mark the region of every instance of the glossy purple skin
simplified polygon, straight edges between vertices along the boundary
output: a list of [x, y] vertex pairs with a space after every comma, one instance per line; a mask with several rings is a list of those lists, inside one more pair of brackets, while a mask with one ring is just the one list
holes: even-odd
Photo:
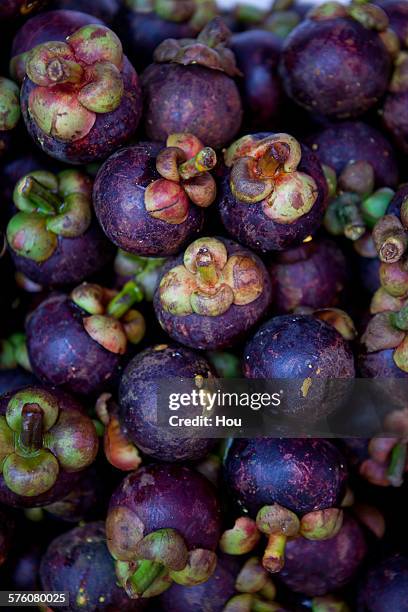
[[[51, 543], [42, 559], [40, 569], [40, 576], [43, 590], [52, 591], [67, 591], [69, 595], [69, 606], [63, 606], [59, 609], [63, 612], [103, 612], [132, 611], [137, 612], [145, 609], [147, 605], [146, 600], [130, 600], [124, 590], [117, 585], [114, 563], [106, 545], [105, 527], [103, 522], [94, 522], [76, 528], [55, 538]], [[81, 603], [80, 595], [84, 596], [85, 602]]]
[[[158, 288], [155, 293], [153, 303], [156, 315], [161, 326], [172, 339], [194, 349], [215, 350], [230, 347], [246, 337], [250, 329], [259, 322], [269, 309], [272, 297], [272, 288], [268, 273], [261, 259], [247, 249], [230, 240], [218, 238], [224, 243], [227, 249], [228, 256], [237, 253], [252, 257], [257, 263], [263, 277], [263, 291], [255, 301], [243, 306], [232, 304], [225, 313], [215, 316], [205, 316], [194, 313], [184, 316], [174, 315], [164, 310], [162, 306]], [[163, 268], [162, 277], [171, 269], [176, 266], [182, 264], [184, 255], [182, 252], [178, 257], [170, 259]]]
[[142, 100], [139, 77], [125, 56], [122, 72], [124, 87], [124, 93], [120, 105], [115, 111], [106, 113], [96, 113], [96, 120], [91, 130], [84, 138], [71, 142], [64, 142], [53, 137], [46, 135], [37, 125], [30, 115], [28, 109], [29, 94], [37, 86], [29, 79], [25, 78], [21, 92], [21, 109], [28, 132], [36, 143], [45, 153], [61, 161], [72, 164], [83, 164], [105, 159], [120, 146], [125, 144], [135, 133], [142, 113]]
[[[47, 0], [41, 0], [36, 2], [31, 0], [3, 0], [0, 4], [0, 19], [6, 19], [15, 18], [21, 16], [26, 16], [29, 12], [34, 11], [38, 9], [47, 4]], [[30, 7], [30, 10], [27, 9]]]
[[127, 7], [123, 4], [115, 21], [115, 30], [118, 34], [132, 63], [135, 67], [137, 71], [141, 71], [153, 62], [153, 53], [156, 47], [163, 41], [169, 38], [175, 39], [186, 38], [194, 38], [198, 32], [187, 22], [180, 22], [165, 20], [160, 17], [154, 12], [139, 12]]
[[120, 0], [92, 0], [92, 3], [88, 0], [52, 0], [52, 8], [59, 10], [68, 10], [73, 11], [88, 12], [99, 19], [108, 24], [112, 22], [120, 6]]
[[32, 373], [26, 371], [19, 367], [13, 369], [7, 370], [0, 370], [0, 395], [21, 389], [23, 387], [27, 386], [38, 385], [38, 381]]
[[[46, 492], [36, 496], [21, 496], [11, 491], [5, 483], [2, 475], [0, 473], [0, 504], [21, 508], [40, 507], [52, 503], [65, 497], [77, 484], [80, 480], [82, 472], [67, 472], [60, 467], [58, 477], [54, 485]], [[84, 408], [75, 398], [60, 390], [47, 388], [51, 392], [58, 398], [60, 411], [74, 411], [84, 413]], [[8, 393], [0, 397], [0, 415], [5, 415], [8, 403], [13, 393]]]
[[388, 93], [385, 100], [382, 112], [384, 126], [390, 133], [397, 147], [404, 153], [408, 153], [408, 91], [397, 93]]
[[162, 461], [180, 461], [197, 460], [206, 456], [214, 444], [214, 440], [195, 437], [183, 438], [172, 435], [171, 431], [158, 426], [155, 421], [157, 417], [157, 401], [158, 387], [156, 382], [168, 378], [180, 378], [193, 379], [197, 374], [204, 377], [215, 376], [215, 372], [204, 357], [186, 348], [174, 345], [162, 350], [157, 350], [149, 348], [135, 356], [127, 366], [120, 381], [119, 392], [119, 418], [122, 428], [141, 451], [150, 456]]
[[157, 171], [155, 165], [157, 154], [163, 147], [157, 143], [147, 142], [124, 148], [116, 152], [103, 164], [95, 180], [93, 198], [96, 215], [105, 233], [112, 242], [126, 251], [144, 256], [167, 256], [177, 254], [186, 243], [195, 238], [203, 226], [204, 218], [204, 209], [191, 204], [188, 217], [182, 224], [171, 224], [153, 217], [147, 212], [144, 199], [146, 187], [161, 177]]
[[354, 518], [349, 515], [345, 515], [343, 525], [338, 534], [329, 540], [317, 541], [312, 541], [301, 537], [288, 541], [285, 550], [285, 564], [278, 577], [287, 587], [296, 592], [300, 592], [310, 596], [320, 596], [335, 591], [349, 583], [355, 576], [367, 552], [367, 548], [363, 530]]
[[62, 387], [71, 392], [84, 395], [95, 394], [107, 390], [119, 373], [121, 360], [121, 356], [107, 350], [91, 338], [84, 329], [81, 312], [67, 296], [58, 294], [53, 295], [42, 302], [29, 317], [26, 324], [27, 344], [31, 364], [34, 372], [42, 382]]
[[289, 379], [281, 382], [286, 390], [285, 399], [280, 408], [282, 416], [295, 419], [296, 427], [304, 426], [307, 433], [307, 423], [317, 421], [334, 412], [345, 400], [352, 387], [355, 374], [354, 359], [350, 346], [332, 326], [309, 315], [292, 315], [288, 314], [275, 317], [261, 326], [254, 336], [246, 345], [243, 356], [243, 365], [244, 377], [254, 379]]
[[322, 308], [336, 305], [344, 288], [347, 278], [346, 261], [343, 254], [334, 241], [325, 239], [311, 241], [277, 255], [269, 266], [269, 270], [274, 290], [274, 308], [281, 313], [288, 313], [301, 306], [306, 306], [314, 308]]
[[[65, 41], [66, 37], [72, 34], [77, 30], [86, 25], [91, 24], [100, 24], [104, 23], [91, 14], [74, 11], [57, 11], [49, 11], [40, 14], [26, 21], [23, 26], [19, 29], [13, 41], [11, 52], [12, 64], [16, 62], [15, 57], [30, 50], [39, 44], [51, 41]], [[15, 67], [17, 74], [18, 80], [22, 81], [25, 75], [24, 66], [18, 61]]]
[[283, 81], [287, 94], [298, 104], [310, 111], [330, 117], [345, 118], [360, 115], [376, 104], [386, 91], [391, 69], [391, 58], [376, 31], [367, 29], [353, 18], [337, 18], [318, 21], [307, 19], [300, 24], [289, 34], [284, 43], [281, 66]]
[[192, 587], [186, 587], [175, 583], [166, 591], [162, 594], [159, 600], [159, 606], [160, 612], [223, 612], [227, 601], [237, 593], [235, 589], [235, 581], [241, 567], [240, 557], [235, 557], [224, 555], [219, 558], [214, 574], [205, 583]]
[[277, 126], [279, 115], [284, 98], [284, 94], [278, 72], [278, 67], [282, 42], [277, 36], [270, 32], [255, 29], [236, 34], [231, 39], [230, 46], [235, 55], [238, 67], [243, 74], [243, 78], [239, 82], [244, 109], [244, 124], [251, 129], [271, 129]]
[[385, 349], [383, 350], [371, 353], [360, 353], [358, 360], [358, 369], [361, 376], [365, 378], [407, 378], [408, 374], [399, 368], [395, 363], [393, 359], [394, 349]]
[[164, 142], [169, 134], [185, 132], [192, 133], [208, 146], [218, 149], [230, 144], [240, 129], [242, 118], [242, 105], [240, 95], [235, 81], [223, 72], [196, 65], [158, 64], [153, 63], [141, 74], [144, 99], [144, 128], [150, 140]]
[[[315, 181], [318, 187], [318, 196], [311, 210], [292, 223], [283, 224], [275, 222], [264, 214], [261, 202], [250, 204], [237, 200], [232, 194], [229, 182], [230, 178], [230, 170], [226, 171], [219, 187], [217, 202], [222, 222], [230, 235], [239, 242], [257, 251], [266, 252], [277, 250], [283, 250], [299, 244], [309, 235], [315, 232], [320, 226], [322, 222], [327, 203], [327, 184], [320, 164], [316, 156], [306, 147], [302, 146], [302, 158], [297, 170], [310, 175]], [[256, 134], [259, 139], [265, 138], [266, 134]]]
[[358, 612], [385, 612], [389, 611], [408, 612], [408, 557], [401, 554], [396, 554], [382, 561], [368, 571], [361, 585], [358, 597]]
[[263, 506], [277, 503], [300, 515], [316, 510], [339, 506], [345, 493], [347, 481], [347, 469], [345, 460], [335, 446], [328, 441], [322, 439], [288, 438], [261, 438], [259, 439], [236, 439], [229, 448], [224, 467], [224, 475], [226, 483], [235, 500], [243, 511], [247, 511], [251, 517], [255, 518], [257, 513]]
[[151, 464], [128, 475], [122, 482], [114, 493], [111, 499], [109, 510], [119, 507], [127, 507], [135, 513], [144, 525], [144, 535], [148, 534], [159, 529], [170, 528], [177, 530], [183, 537], [189, 550], [197, 548], [202, 548], [214, 551], [218, 544], [221, 526], [221, 517], [219, 504], [214, 487], [204, 476], [184, 466], [173, 464]]
[[374, 170], [376, 187], [388, 186], [394, 189], [398, 183], [398, 170], [397, 161], [392, 146], [382, 133], [369, 125], [359, 121], [346, 121], [323, 129], [307, 139], [307, 143], [317, 156], [321, 163], [331, 167], [339, 176], [348, 163], [355, 161], [368, 161]]
[[389, 19], [389, 26], [397, 35], [400, 41], [401, 47], [406, 48], [408, 45], [408, 6], [405, 0], [374, 0], [373, 3], [381, 7], [387, 15]]
[[35, 282], [45, 286], [58, 286], [72, 284], [78, 284], [98, 272], [114, 258], [116, 250], [112, 244], [108, 241], [95, 220], [83, 235], [73, 238], [65, 238], [59, 235], [57, 249], [46, 261], [39, 263], [16, 254], [10, 249], [11, 255], [17, 270], [23, 273], [29, 278]]
[[406, 183], [397, 191], [392, 199], [388, 205], [386, 213], [392, 215], [396, 215], [401, 220], [400, 211], [401, 213], [401, 207], [403, 203], [408, 197], [408, 186]]
[[4, 511], [0, 506], [0, 567], [7, 558], [8, 553], [12, 545], [15, 523], [11, 516]]

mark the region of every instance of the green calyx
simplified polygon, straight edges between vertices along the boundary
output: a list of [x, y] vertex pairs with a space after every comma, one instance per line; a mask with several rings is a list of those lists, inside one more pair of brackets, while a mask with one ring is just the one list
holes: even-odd
[[149, 13], [153, 12], [159, 17], [164, 20], [178, 23], [189, 22], [192, 28], [199, 32], [217, 13], [216, 3], [212, 0], [125, 0], [124, 3], [129, 9], [137, 13]]
[[362, 237], [366, 230], [366, 227], [360, 209], [360, 199], [358, 195], [351, 193], [342, 193], [330, 202], [325, 215], [324, 221], [324, 225], [328, 232], [334, 235], [343, 235], [349, 239], [355, 241]]
[[19, 366], [28, 371], [31, 371], [31, 366], [28, 354], [25, 334], [21, 333], [15, 333], [5, 340], [0, 341], [0, 369], [13, 369]]
[[362, 217], [368, 229], [373, 229], [378, 220], [384, 216], [389, 204], [393, 197], [395, 192], [391, 189], [386, 187], [377, 190], [362, 201], [361, 206]]
[[143, 257], [128, 253], [119, 248], [114, 264], [115, 273], [123, 277], [132, 276], [141, 289], [146, 300], [151, 302], [158, 283], [161, 271], [166, 261], [166, 258], [159, 258]]
[[232, 555], [238, 555], [245, 554], [253, 550], [260, 540], [260, 531], [254, 521], [248, 517], [239, 517], [232, 528], [224, 532], [220, 540], [220, 548], [224, 553]]
[[[7, 407], [5, 416], [0, 416], [0, 471], [8, 488], [18, 495], [32, 497], [47, 492], [55, 483], [61, 468], [74, 472], [87, 466], [94, 460], [97, 450], [97, 437], [90, 419], [78, 412], [60, 413], [58, 402], [52, 394], [40, 388], [27, 388], [14, 394]], [[65, 445], [60, 442], [65, 437]]]
[[46, 261], [54, 252], [58, 244], [58, 236], [66, 238], [73, 238], [82, 235], [88, 228], [92, 219], [92, 210], [91, 197], [92, 185], [88, 177], [75, 170], [65, 170], [57, 175], [44, 171], [35, 171], [19, 180], [14, 189], [13, 198], [14, 204], [20, 210], [10, 221], [7, 227], [7, 240], [12, 250], [17, 254], [40, 263]]
[[71, 142], [84, 138], [91, 130], [95, 122], [97, 114], [112, 112], [118, 108], [124, 95], [124, 86], [122, 74], [123, 54], [121, 42], [114, 32], [103, 26], [97, 25], [89, 25], [83, 27], [68, 37], [65, 42], [49, 42], [37, 46], [27, 54], [25, 68], [28, 77], [37, 87], [30, 92], [28, 107], [30, 114], [41, 130], [59, 140]]
[[386, 13], [379, 6], [366, 2], [352, 2], [348, 7], [336, 1], [329, 1], [315, 7], [308, 13], [307, 17], [318, 21], [350, 17], [354, 19], [367, 29], [371, 29], [382, 32], [387, 30], [389, 23]]
[[0, 77], [0, 131], [6, 131], [11, 130], [16, 127], [20, 117], [21, 111], [20, 112], [19, 90], [18, 86], [12, 81], [3, 77]]
[[396, 487], [400, 487], [403, 483], [404, 475], [406, 466], [407, 458], [407, 443], [402, 441], [395, 445], [391, 452], [391, 456], [389, 464], [387, 470], [387, 476], [388, 480], [392, 486]]

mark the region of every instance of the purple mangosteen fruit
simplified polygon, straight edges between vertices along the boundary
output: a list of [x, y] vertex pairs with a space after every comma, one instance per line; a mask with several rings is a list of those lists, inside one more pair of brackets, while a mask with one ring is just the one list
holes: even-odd
[[335, 306], [338, 302], [345, 287], [347, 277], [346, 260], [342, 252], [335, 242], [327, 239], [314, 239], [303, 243], [299, 246], [275, 254], [269, 266], [274, 292], [274, 305], [278, 312], [283, 313], [293, 312], [301, 306], [307, 306], [313, 308], [320, 308]]
[[40, 380], [49, 384], [60, 386], [75, 393], [86, 395], [105, 391], [114, 383], [120, 372], [122, 359], [128, 348], [128, 343], [137, 344], [143, 337], [145, 330], [145, 322], [141, 313], [130, 307], [136, 302], [141, 300], [143, 296], [138, 286], [132, 282], [125, 285], [121, 292], [112, 291], [95, 284], [84, 283], [73, 290], [70, 295], [58, 294], [49, 296], [33, 311], [27, 321], [26, 327], [28, 352], [33, 370]]
[[227, 46], [230, 33], [221, 18], [215, 18], [205, 26], [196, 39], [166, 39], [154, 51], [154, 62], [142, 73], [142, 83], [144, 99], [144, 128], [149, 139], [163, 142], [170, 134], [185, 132], [191, 133], [211, 147], [220, 148], [229, 144], [239, 131], [242, 118], [242, 105], [238, 89], [233, 77], [238, 74], [233, 53]]
[[226, 150], [224, 158], [226, 167], [221, 183], [217, 200], [221, 219], [226, 229], [233, 238], [253, 249], [259, 251], [283, 250], [300, 243], [318, 228], [321, 224], [326, 207], [327, 193], [327, 183], [320, 164], [312, 152], [301, 144], [291, 135], [280, 133], [275, 134], [260, 133], [241, 137]]
[[21, 112], [20, 112], [19, 89], [15, 83], [9, 79], [0, 76], [0, 159], [8, 152], [14, 137], [15, 129], [19, 121]]
[[360, 567], [367, 553], [367, 546], [363, 530], [357, 521], [349, 515], [345, 514], [342, 526], [337, 534], [329, 540], [314, 541], [301, 537], [288, 541], [285, 553], [285, 564], [278, 578], [289, 588], [293, 591], [303, 593], [309, 596], [321, 596], [340, 589], [352, 581]]
[[76, 170], [65, 170], [55, 175], [49, 171], [33, 171], [19, 180], [14, 190], [13, 199], [18, 212], [10, 220], [7, 227], [7, 236], [10, 249], [16, 268], [36, 283], [53, 286], [78, 283], [99, 271], [113, 259], [114, 248], [101, 231], [94, 217], [92, 203], [92, 181], [88, 176]]
[[358, 612], [385, 612], [388, 610], [394, 610], [400, 612], [407, 612], [408, 608], [408, 560], [407, 556], [397, 553], [379, 562], [373, 567], [366, 572], [361, 584], [358, 595], [358, 604], [357, 608]]
[[406, 49], [408, 46], [408, 7], [405, 0], [374, 0], [374, 3], [382, 8], [387, 15], [389, 20], [389, 26], [398, 37], [401, 47]]
[[376, 104], [386, 92], [392, 64], [391, 47], [394, 51], [396, 35], [388, 30], [388, 17], [380, 7], [368, 3], [344, 5], [337, 2], [327, 2], [312, 9], [307, 18], [292, 31], [284, 42], [281, 66], [283, 81], [287, 94], [298, 104], [310, 111], [333, 118], [347, 118], [362, 114]]
[[111, 156], [99, 170], [94, 187], [94, 202], [96, 214], [103, 229], [110, 240], [125, 251], [144, 256], [167, 256], [177, 254], [185, 243], [192, 239], [202, 228], [204, 221], [204, 209], [214, 202], [216, 191], [215, 181], [209, 171], [216, 165], [216, 155], [213, 149], [206, 147], [193, 134], [173, 134], [168, 137], [165, 148], [156, 143], [143, 143], [122, 149]]
[[[224, 474], [226, 485], [241, 511], [255, 521], [257, 529], [268, 536], [268, 543], [263, 556], [263, 566], [271, 572], [279, 572], [284, 565], [285, 547], [288, 538], [303, 536], [310, 540], [323, 540], [331, 538], [338, 533], [342, 525], [343, 513], [339, 507], [346, 493], [347, 475], [346, 462], [335, 446], [328, 441], [321, 439], [262, 438], [262, 439], [237, 439], [229, 446], [224, 465]], [[224, 533], [221, 542], [223, 551], [231, 545], [238, 536], [238, 521], [234, 528]]]
[[174, 464], [154, 464], [142, 468], [127, 476], [112, 496], [106, 523], [108, 548], [116, 561], [116, 571], [120, 583], [131, 598], [150, 597], [161, 594], [174, 582], [187, 586], [192, 586], [206, 581], [214, 572], [217, 559], [215, 552], [220, 534], [220, 510], [216, 492], [211, 483], [202, 475], [186, 467]]
[[203, 356], [183, 347], [163, 345], [159, 345], [147, 349], [135, 356], [126, 367], [121, 379], [119, 389], [119, 421], [127, 437], [144, 453], [162, 461], [176, 461], [197, 460], [206, 456], [214, 444], [214, 440], [199, 438], [195, 435], [189, 438], [174, 436], [172, 432], [157, 425], [158, 409], [158, 382], [166, 378], [185, 379], [206, 378], [215, 376], [214, 370]]
[[225, 238], [202, 237], [191, 243], [184, 253], [166, 262], [161, 280], [154, 297], [154, 308], [161, 326], [174, 340], [192, 348], [212, 350], [228, 347], [238, 342], [264, 316], [270, 304], [272, 295], [271, 283], [266, 269], [262, 261], [249, 250]]
[[211, 0], [202, 1], [198, 0], [178, 1], [126, 0], [122, 5], [115, 21], [115, 29], [123, 42], [126, 51], [137, 71], [142, 70], [152, 63], [154, 51], [158, 45], [167, 39], [177, 39], [194, 38], [197, 34], [217, 13], [216, 4]]
[[1, 464], [0, 487], [0, 502], [13, 506], [28, 507], [42, 506], [62, 498], [69, 493], [78, 481], [81, 472], [94, 461], [98, 448], [98, 440], [94, 424], [79, 402], [66, 394], [52, 389], [39, 387], [28, 387], [5, 395], [0, 399], [0, 454]]
[[137, 74], [123, 53], [121, 42], [115, 33], [104, 26], [92, 24], [80, 28], [66, 38], [64, 42], [56, 41], [47, 42], [34, 47], [27, 55], [25, 67], [27, 77], [23, 83], [21, 95], [22, 112], [28, 131], [35, 142], [50, 156], [69, 163], [82, 164], [96, 161], [105, 158], [134, 134], [141, 116], [141, 91]]
[[76, 528], [59, 536], [52, 541], [41, 560], [40, 577], [43, 589], [49, 591], [64, 591], [69, 593], [69, 605], [60, 606], [61, 611], [66, 612], [96, 611], [101, 612], [106, 611], [111, 612], [119, 610], [137, 612], [145, 609], [146, 601], [135, 602], [130, 600], [123, 589], [118, 586], [113, 562], [106, 545], [106, 534], [103, 522], [93, 522]]
[[[321, 313], [322, 317], [306, 314], [289, 314], [277, 316], [262, 325], [245, 347], [243, 358], [243, 369], [245, 378], [262, 379], [279, 379], [283, 384], [288, 383], [288, 391], [280, 409], [282, 414], [289, 418], [294, 417], [299, 426], [299, 417], [307, 417], [307, 422], [317, 421], [334, 412], [343, 402], [348, 392], [352, 387], [355, 374], [354, 357], [348, 341], [354, 337], [353, 330], [346, 327], [342, 334], [332, 325], [331, 317], [348, 326], [348, 319], [342, 311], [322, 309]], [[325, 320], [326, 314], [329, 318]]]
[[238, 69], [243, 73], [243, 78], [240, 83], [240, 88], [244, 111], [244, 124], [250, 129], [257, 129], [266, 130], [276, 127], [284, 100], [284, 95], [278, 72], [278, 67], [282, 43], [280, 39], [271, 32], [255, 29], [233, 35], [231, 39], [231, 48], [236, 58]]
[[13, 79], [20, 83], [22, 83], [26, 73], [25, 68], [28, 52], [38, 45], [52, 41], [59, 41], [64, 42], [66, 38], [85, 25], [94, 24], [102, 25], [102, 22], [95, 17], [89, 14], [70, 10], [61, 11], [57, 10], [44, 12], [26, 21], [18, 31], [13, 41], [11, 52], [10, 73]]

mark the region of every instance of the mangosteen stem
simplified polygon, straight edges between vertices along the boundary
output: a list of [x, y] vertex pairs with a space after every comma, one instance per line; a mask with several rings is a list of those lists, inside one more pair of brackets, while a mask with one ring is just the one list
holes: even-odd
[[43, 411], [38, 403], [28, 403], [23, 406], [22, 413], [21, 425], [20, 444], [22, 449], [30, 453], [40, 450], [43, 445]]
[[397, 487], [401, 486], [403, 481], [403, 477], [405, 469], [407, 456], [407, 442], [398, 442], [394, 447], [392, 451], [389, 466], [387, 472], [387, 476], [389, 481], [392, 486]]
[[160, 563], [148, 560], [138, 561], [138, 567], [132, 575], [130, 580], [133, 588], [139, 595], [142, 595], [154, 582], [163, 570], [164, 566]]
[[279, 534], [271, 534], [268, 539], [268, 543], [265, 549], [262, 562], [264, 568], [273, 573], [279, 572], [282, 568], [284, 563], [284, 556], [286, 544], [286, 536], [278, 533]]
[[199, 151], [196, 155], [178, 166], [179, 175], [184, 181], [195, 177], [214, 168], [217, 160], [215, 151], [209, 147], [205, 147]]
[[21, 194], [37, 207], [38, 212], [45, 215], [55, 214], [59, 209], [63, 201], [55, 194], [45, 187], [33, 177], [27, 176], [21, 188]]
[[196, 264], [197, 272], [203, 284], [210, 289], [216, 285], [218, 281], [219, 275], [212, 255], [209, 249], [205, 247], [199, 248], [196, 258]]
[[142, 301], [144, 296], [141, 287], [133, 280], [126, 283], [122, 289], [109, 303], [106, 310], [106, 314], [116, 319], [120, 319], [135, 303]]

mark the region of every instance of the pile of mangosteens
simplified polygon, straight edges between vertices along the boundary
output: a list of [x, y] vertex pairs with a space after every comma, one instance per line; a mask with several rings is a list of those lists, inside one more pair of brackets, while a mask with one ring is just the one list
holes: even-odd
[[[408, 0], [280, 0], [232, 4], [210, 0], [0, 0], [0, 592], [31, 592], [32, 605], [53, 612], [408, 612], [408, 173]], [[33, 592], [64, 593], [64, 600], [35, 598]]]

